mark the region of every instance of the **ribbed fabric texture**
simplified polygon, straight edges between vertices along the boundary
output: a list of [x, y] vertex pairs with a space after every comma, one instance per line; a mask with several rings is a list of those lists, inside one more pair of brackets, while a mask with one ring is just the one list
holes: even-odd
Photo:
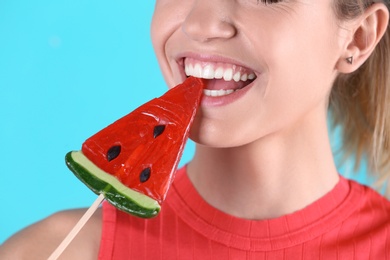
[[135, 259], [139, 260], [146, 259], [199, 259], [203, 260], [236, 259], [358, 259], [390, 259], [390, 202], [369, 188], [341, 177], [335, 188], [318, 201], [295, 213], [274, 219], [257, 221], [241, 219], [225, 214], [212, 207], [203, 200], [189, 181], [184, 168], [178, 171], [177, 176], [170, 190], [161, 212], [156, 218], [150, 219], [137, 218], [117, 210], [106, 202], [103, 206], [103, 227], [99, 259]]

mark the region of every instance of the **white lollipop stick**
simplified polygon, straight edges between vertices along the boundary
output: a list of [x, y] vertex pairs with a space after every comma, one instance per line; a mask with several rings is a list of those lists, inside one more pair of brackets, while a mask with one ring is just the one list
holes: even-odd
[[56, 249], [50, 256], [47, 260], [54, 260], [58, 259], [58, 258], [67, 247], [74, 238], [90, 218], [97, 209], [104, 199], [104, 195], [100, 194], [94, 202], [73, 228], [61, 243]]

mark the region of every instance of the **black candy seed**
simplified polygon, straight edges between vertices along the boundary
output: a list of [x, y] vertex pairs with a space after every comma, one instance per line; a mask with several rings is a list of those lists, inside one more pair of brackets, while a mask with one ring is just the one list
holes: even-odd
[[162, 134], [163, 133], [165, 129], [165, 125], [158, 125], [154, 127], [153, 135], [154, 137], [155, 138]]
[[119, 145], [114, 145], [116, 146], [112, 146], [107, 152], [107, 160], [110, 161], [118, 157], [121, 151], [121, 146]]
[[143, 170], [142, 171], [140, 174], [140, 182], [143, 183], [147, 181], [150, 177], [151, 172], [151, 168], [149, 167], [147, 168], [146, 168]]

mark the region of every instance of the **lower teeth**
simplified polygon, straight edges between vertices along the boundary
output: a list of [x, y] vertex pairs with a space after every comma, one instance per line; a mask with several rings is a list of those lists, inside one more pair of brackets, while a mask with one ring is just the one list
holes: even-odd
[[209, 96], [216, 97], [228, 95], [234, 92], [236, 90], [231, 89], [227, 90], [214, 90], [204, 89], [203, 92], [205, 96]]

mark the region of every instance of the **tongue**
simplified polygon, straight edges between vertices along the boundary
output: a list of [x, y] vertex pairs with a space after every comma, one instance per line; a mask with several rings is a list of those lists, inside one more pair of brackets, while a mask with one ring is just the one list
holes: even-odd
[[208, 79], [210, 80], [205, 80], [206, 82], [206, 89], [213, 90], [225, 90], [232, 89], [234, 90], [242, 88], [250, 82], [245, 82], [241, 81], [237, 82], [233, 81], [226, 81], [222, 79]]

